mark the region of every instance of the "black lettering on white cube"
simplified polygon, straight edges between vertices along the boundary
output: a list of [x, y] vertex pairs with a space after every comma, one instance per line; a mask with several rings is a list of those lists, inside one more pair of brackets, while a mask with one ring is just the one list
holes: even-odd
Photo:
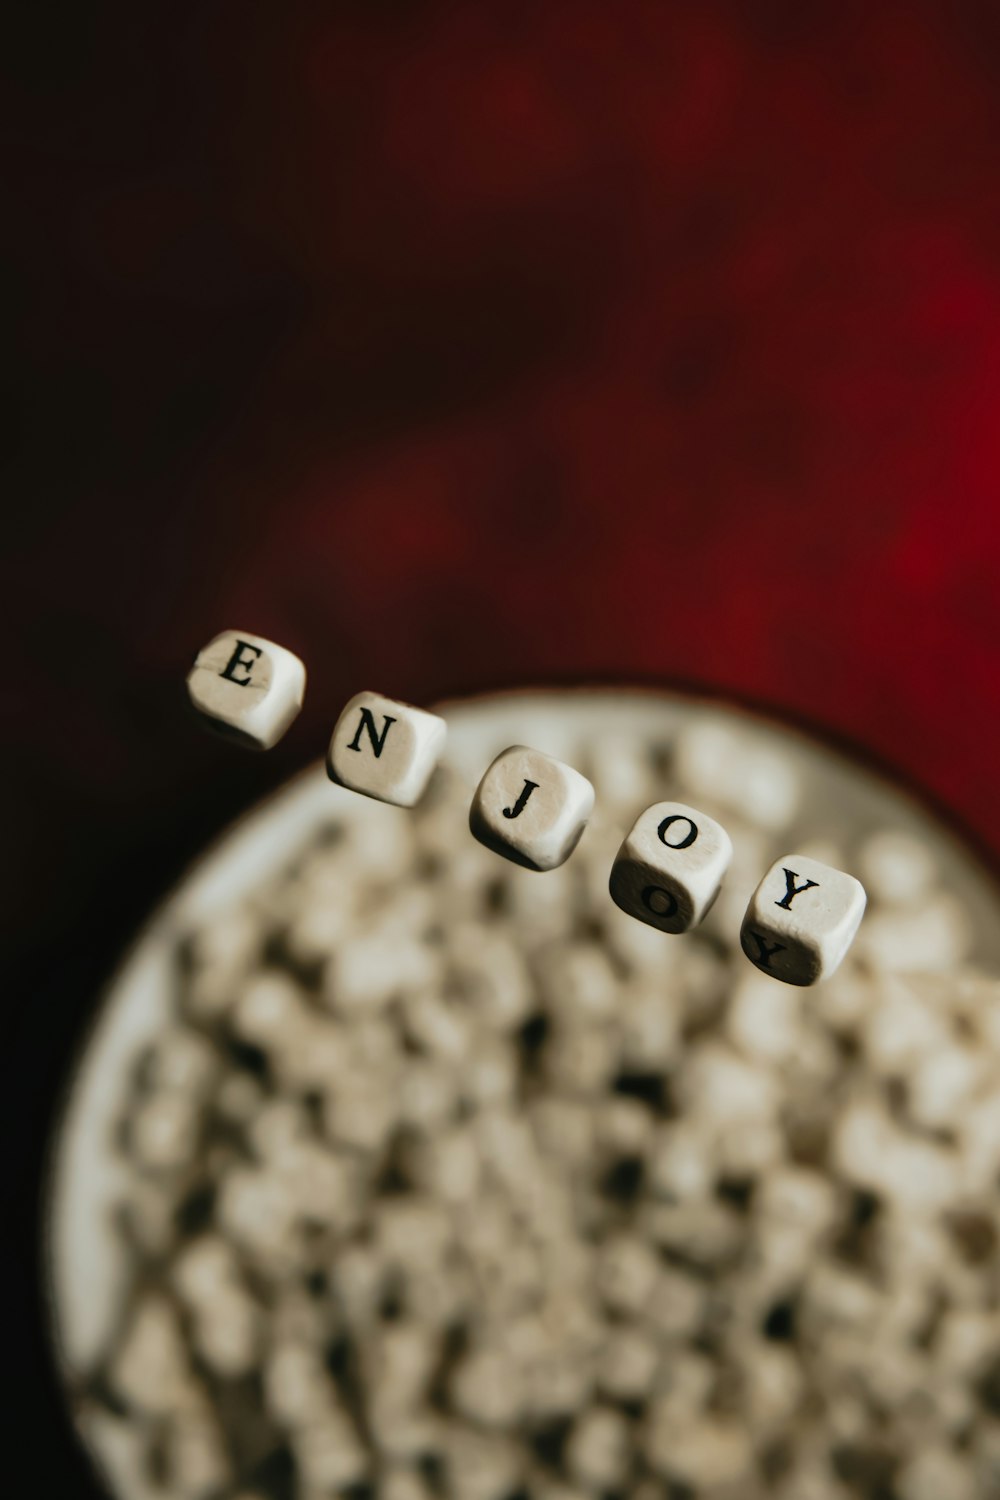
[[373, 692], [361, 692], [350, 700], [339, 717], [332, 733], [327, 756], [327, 772], [332, 780], [356, 792], [393, 805], [411, 807], [419, 801], [442, 754], [447, 734], [446, 722], [437, 715]]
[[637, 819], [615, 858], [609, 884], [610, 894], [617, 905], [628, 914], [666, 933], [681, 934], [700, 923], [714, 902], [732, 858], [732, 844], [724, 828], [706, 814], [679, 802], [662, 802], [647, 808]]
[[578, 843], [594, 806], [594, 787], [581, 773], [544, 753], [524, 746], [512, 746], [502, 752], [490, 765], [479, 784], [470, 809], [470, 830], [483, 845], [524, 867], [538, 871], [550, 870], [564, 863]]
[[840, 964], [856, 934], [867, 904], [864, 886], [853, 876], [806, 856], [791, 854], [776, 862], [765, 875], [750, 900], [741, 928], [741, 943], [744, 953], [760, 971], [790, 984], [809, 985], [832, 975]]
[[220, 633], [200, 651], [186, 681], [192, 706], [216, 729], [259, 749], [270, 749], [283, 735], [302, 708], [306, 676], [304, 663], [292, 652], [252, 633], [231, 630]]

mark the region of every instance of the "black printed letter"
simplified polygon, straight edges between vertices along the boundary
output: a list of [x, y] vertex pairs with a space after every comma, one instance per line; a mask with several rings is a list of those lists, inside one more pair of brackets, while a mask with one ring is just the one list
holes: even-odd
[[745, 939], [752, 940], [757, 947], [757, 954], [748, 953], [747, 955], [754, 962], [760, 966], [770, 968], [770, 960], [773, 954], [779, 951], [785, 951], [785, 945], [776, 943], [769, 946], [759, 933], [749, 930], [744, 935]]
[[[698, 838], [698, 829], [696, 824], [689, 818], [681, 814], [675, 814], [667, 817], [660, 824], [658, 830], [658, 836], [665, 846], [675, 849], [683, 849], [688, 847]], [[673, 843], [668, 840], [665, 835], [668, 828], [677, 821], [683, 821], [689, 824], [690, 831], [681, 841]]]
[[389, 728], [396, 720], [393, 716], [385, 715], [383, 728], [380, 735], [376, 733], [374, 717], [368, 707], [360, 708], [361, 718], [354, 739], [347, 748], [360, 752], [360, 740], [363, 731], [367, 731], [376, 759], [380, 757]]
[[[661, 887], [650, 885], [643, 889], [641, 896], [642, 902], [650, 912], [659, 917], [672, 917], [676, 915], [678, 910], [678, 904], [676, 898], [668, 891]], [[653, 902], [655, 895], [664, 898], [667, 904], [663, 906], [654, 906]]]
[[795, 896], [812, 887], [818, 886], [818, 882], [808, 879], [801, 885], [796, 887], [794, 883], [798, 874], [782, 866], [786, 879], [786, 895], [774, 904], [785, 910], [790, 910], [792, 901]]
[[512, 808], [503, 808], [502, 813], [506, 819], [513, 819], [519, 816], [532, 792], [539, 784], [525, 778], [523, 789]]
[[[263, 655], [262, 649], [242, 640], [238, 639], [236, 646], [226, 666], [218, 675], [242, 686], [251, 685], [252, 669], [257, 659]], [[246, 675], [241, 677], [235, 675], [236, 669], [241, 667], [245, 669]], [[250, 657], [243, 653], [254, 653]]]

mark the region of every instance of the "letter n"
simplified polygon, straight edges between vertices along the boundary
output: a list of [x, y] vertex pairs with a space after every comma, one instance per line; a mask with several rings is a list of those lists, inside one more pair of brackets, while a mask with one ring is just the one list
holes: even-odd
[[375, 757], [379, 758], [382, 752], [390, 726], [397, 721], [394, 716], [385, 715], [383, 727], [380, 734], [376, 730], [374, 717], [370, 709], [363, 706], [360, 710], [361, 718], [354, 739], [347, 748], [360, 753], [361, 747], [360, 741], [363, 732], [367, 732]]

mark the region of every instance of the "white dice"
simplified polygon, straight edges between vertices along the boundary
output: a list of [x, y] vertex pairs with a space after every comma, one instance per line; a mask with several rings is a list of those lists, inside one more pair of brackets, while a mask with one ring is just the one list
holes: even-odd
[[393, 805], [411, 807], [420, 799], [440, 758], [446, 738], [446, 722], [439, 716], [372, 692], [360, 692], [347, 703], [334, 728], [327, 755], [327, 770], [331, 779], [352, 790]]
[[200, 651], [186, 680], [192, 706], [218, 730], [257, 748], [268, 749], [280, 739], [300, 711], [304, 697], [306, 674], [303, 662], [290, 651], [249, 632], [225, 630]]
[[765, 875], [750, 900], [741, 928], [741, 943], [744, 953], [762, 972], [791, 984], [808, 985], [830, 976], [840, 964], [857, 931], [866, 906], [866, 893], [860, 882], [852, 876], [806, 856], [791, 854], [776, 862]]
[[732, 844], [726, 831], [709, 816], [679, 802], [661, 802], [646, 809], [636, 821], [615, 858], [608, 886], [613, 900], [624, 912], [667, 933], [681, 934], [701, 922], [717, 896], [732, 857]]
[[[764, 973], [793, 985], [809, 985], [834, 973], [853, 940], [865, 910], [867, 893], [856, 878], [803, 854], [792, 854], [773, 864], [750, 899], [739, 933], [744, 954]], [[701, 922], [717, 897], [734, 852], [728, 834], [713, 818], [681, 802], [660, 802], [642, 811], [617, 852], [609, 878], [610, 896], [624, 912], [664, 933], [682, 934]], [[581, 773], [541, 751], [515, 744], [496, 757], [479, 782], [468, 814], [471, 833], [487, 848], [532, 871], [551, 870], [563, 864], [573, 852], [594, 809], [594, 787]], [[419, 801], [442, 754], [447, 736], [446, 722], [437, 715], [373, 692], [360, 692], [347, 703], [334, 728], [327, 755], [327, 774], [340, 785], [383, 802], [410, 808]], [[301, 708], [305, 685], [305, 666], [292, 652], [248, 632], [226, 631], [216, 636], [199, 654], [186, 680], [192, 705], [215, 727], [260, 749], [278, 742]]]
[[470, 809], [470, 830], [483, 845], [524, 867], [537, 871], [550, 870], [562, 864], [571, 854], [583, 832], [594, 806], [594, 789], [590, 782], [573, 768], [537, 750], [514, 745], [503, 751], [490, 765], [479, 784]]

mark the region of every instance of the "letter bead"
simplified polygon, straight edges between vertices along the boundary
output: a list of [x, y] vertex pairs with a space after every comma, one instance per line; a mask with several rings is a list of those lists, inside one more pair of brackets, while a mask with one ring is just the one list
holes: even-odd
[[724, 828], [707, 815], [679, 802], [662, 802], [647, 808], [637, 819], [614, 860], [609, 885], [611, 897], [624, 912], [666, 933], [681, 934], [700, 923], [716, 898], [732, 857], [732, 843]]
[[249, 632], [230, 630], [220, 633], [200, 651], [187, 678], [188, 697], [196, 710], [217, 730], [261, 750], [277, 743], [302, 709], [306, 677], [304, 663], [290, 651]]
[[538, 871], [553, 869], [565, 862], [580, 839], [594, 806], [594, 789], [590, 782], [573, 768], [537, 750], [514, 745], [503, 751], [491, 764], [478, 785], [470, 811], [470, 831], [484, 846], [526, 868]]
[[750, 900], [741, 928], [741, 944], [746, 955], [763, 973], [792, 984], [807, 986], [834, 974], [853, 940], [865, 910], [867, 897], [863, 885], [852, 876], [801, 854], [791, 854], [776, 862], [765, 875]]
[[442, 754], [447, 734], [446, 722], [437, 715], [367, 690], [350, 699], [335, 724], [327, 755], [327, 769], [330, 779], [356, 792], [393, 805], [411, 807], [419, 801]]

